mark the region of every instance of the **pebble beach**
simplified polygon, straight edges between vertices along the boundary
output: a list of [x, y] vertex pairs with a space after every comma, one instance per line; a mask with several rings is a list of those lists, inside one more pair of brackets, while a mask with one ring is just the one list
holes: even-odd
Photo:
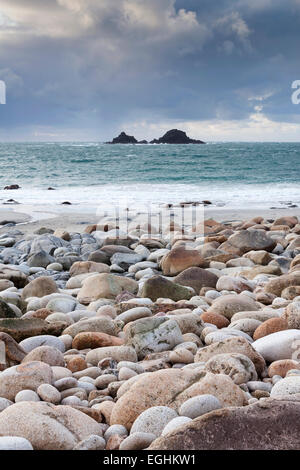
[[300, 450], [300, 87], [299, 58], [300, 0], [274, 1], [227, 0], [216, 2], [201, 0], [26, 0], [0, 0], [0, 453], [10, 461], [25, 455], [30, 460], [50, 458], [59, 464], [66, 454], [67, 466], [92, 467], [123, 466], [136, 470], [143, 465], [211, 467], [220, 456], [217, 468], [225, 467], [226, 456], [243, 466], [247, 450], [251, 464], [257, 466], [256, 451], [266, 451], [269, 466], [273, 456], [279, 464], [280, 451]]
[[97, 223], [89, 216], [58, 217], [31, 222], [25, 214], [14, 212], [9, 215], [16, 220], [1, 227], [0, 235], [0, 450], [144, 450], [295, 449], [299, 448], [300, 382], [300, 221], [295, 213], [258, 216], [221, 220], [221, 214], [211, 214], [208, 209], [203, 223], [184, 232], [172, 224], [159, 234], [155, 226], [133, 224], [122, 238], [113, 222], [103, 220]]

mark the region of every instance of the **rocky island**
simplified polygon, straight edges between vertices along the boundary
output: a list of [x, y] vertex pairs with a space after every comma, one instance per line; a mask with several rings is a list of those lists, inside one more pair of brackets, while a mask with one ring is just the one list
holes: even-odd
[[[161, 138], [152, 140], [150, 143], [153, 144], [205, 144], [205, 142], [198, 140], [192, 139], [187, 136], [186, 132], [176, 129], [172, 129], [165, 133]], [[147, 140], [138, 141], [134, 136], [128, 136], [123, 130], [119, 136], [115, 138], [110, 142], [105, 142], [108, 144], [148, 144]]]
[[105, 142], [108, 144], [137, 144], [138, 142], [135, 138], [134, 136], [130, 136], [125, 133], [126, 132], [121, 132], [119, 136], [115, 138], [110, 142]]
[[204, 144], [206, 143], [200, 140], [191, 139], [188, 137], [184, 131], [174, 129], [165, 133], [161, 138], [152, 140], [150, 143], [153, 144]]

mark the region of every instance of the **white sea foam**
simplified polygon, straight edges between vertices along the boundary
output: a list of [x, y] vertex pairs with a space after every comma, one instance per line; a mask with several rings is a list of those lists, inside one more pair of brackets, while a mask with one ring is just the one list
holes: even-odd
[[[68, 207], [68, 212], [74, 212], [95, 213], [99, 207], [109, 204], [122, 205], [126, 204], [139, 210], [145, 208], [147, 204], [158, 205], [169, 203], [210, 200], [215, 207], [227, 209], [268, 209], [272, 207], [284, 207], [289, 203], [300, 205], [300, 194], [299, 187], [294, 184], [247, 185], [225, 184], [212, 185], [206, 184], [197, 185], [191, 184], [126, 184], [96, 186], [79, 186], [58, 188], [53, 191], [43, 189], [24, 187], [18, 190], [9, 191], [5, 190], [0, 190], [0, 203], [2, 204], [9, 199], [13, 199], [22, 205], [14, 206], [14, 210], [27, 210], [31, 213], [31, 205], [35, 212], [64, 213]], [[61, 205], [66, 201], [71, 202], [71, 206]], [[2, 207], [10, 207], [6, 205]]]

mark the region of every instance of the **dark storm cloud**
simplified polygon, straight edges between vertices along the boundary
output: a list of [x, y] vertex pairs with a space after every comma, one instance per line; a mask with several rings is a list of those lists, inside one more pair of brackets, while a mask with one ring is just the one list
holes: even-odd
[[0, 135], [3, 140], [6, 134], [12, 137], [22, 130], [24, 136], [42, 128], [51, 135], [58, 129], [64, 129], [66, 138], [75, 138], [79, 135], [103, 139], [116, 133], [122, 124], [143, 121], [151, 123], [176, 121], [185, 122], [248, 120], [253, 113], [263, 114], [271, 122], [299, 122], [299, 112], [291, 102], [291, 82], [300, 77], [299, 50], [300, 0], [217, 0], [117, 0], [0, 0], [0, 78], [7, 82], [7, 105], [0, 107]]

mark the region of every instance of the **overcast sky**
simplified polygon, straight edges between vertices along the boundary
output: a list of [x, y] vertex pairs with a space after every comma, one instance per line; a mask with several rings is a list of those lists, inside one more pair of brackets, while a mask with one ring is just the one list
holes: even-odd
[[69, 140], [108, 140], [123, 130], [141, 139], [159, 137], [166, 130], [175, 127], [185, 130], [192, 137], [209, 141], [232, 140], [300, 141], [300, 106], [291, 103], [291, 83], [300, 78], [300, 0], [40, 0], [0, 0], [0, 79], [7, 84], [7, 105], [0, 105], [0, 140], [38, 140], [42, 141]]

